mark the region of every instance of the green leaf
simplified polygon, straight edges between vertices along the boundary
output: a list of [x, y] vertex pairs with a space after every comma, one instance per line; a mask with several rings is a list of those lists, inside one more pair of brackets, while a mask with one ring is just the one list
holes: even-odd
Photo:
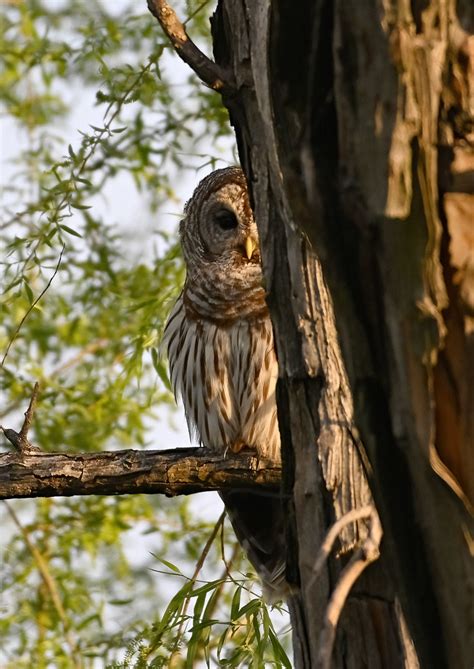
[[206, 595], [205, 593], [200, 593], [194, 605], [193, 618], [193, 626], [191, 632], [192, 633], [191, 638], [188, 644], [188, 648], [186, 658], [186, 669], [192, 669], [194, 665], [194, 661], [198, 650], [201, 633], [204, 628], [200, 622], [200, 615], [204, 606]]
[[161, 634], [167, 629], [171, 629], [178, 621], [180, 610], [188, 596], [193, 584], [188, 582], [176, 593], [170, 601], [160, 621], [157, 626], [158, 633]]
[[243, 616], [253, 614], [261, 608], [262, 604], [261, 600], [255, 598], [246, 604], [237, 612], [236, 617], [236, 621]]
[[192, 591], [191, 596], [195, 597], [195, 596], [203, 594], [215, 589], [220, 585], [223, 583], [223, 579], [217, 579], [219, 580], [211, 581], [209, 582]]
[[231, 620], [233, 621], [237, 620], [239, 616], [238, 614], [240, 606], [242, 587], [238, 586], [235, 590], [232, 600], [231, 607]]
[[59, 227], [66, 232], [71, 235], [77, 237], [82, 238], [82, 235], [73, 229], [68, 226], [64, 224], [60, 224]]
[[181, 570], [175, 565], [169, 561], [166, 560], [160, 557], [154, 553], [151, 553], [152, 556], [172, 571], [178, 574], [182, 574]]
[[23, 285], [30, 305], [34, 302], [34, 297], [33, 292], [31, 288], [27, 282], [25, 281]]
[[173, 392], [172, 386], [164, 363], [160, 357], [158, 351], [154, 348], [151, 349], [152, 363], [154, 368], [165, 387], [169, 392]]
[[91, 209], [93, 207], [86, 205], [85, 205], [76, 201], [72, 201], [68, 204], [70, 204], [70, 206], [76, 209], [83, 210]]
[[93, 183], [88, 179], [81, 177], [76, 177], [76, 181], [85, 185], [91, 188], [93, 187]]
[[292, 669], [291, 663], [283, 647], [277, 637], [273, 629], [269, 629], [269, 636], [275, 658], [275, 660], [281, 664], [286, 669]]

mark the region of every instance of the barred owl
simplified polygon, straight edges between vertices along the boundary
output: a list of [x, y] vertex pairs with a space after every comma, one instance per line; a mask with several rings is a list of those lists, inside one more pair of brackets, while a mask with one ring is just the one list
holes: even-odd
[[[195, 435], [203, 446], [222, 452], [239, 451], [245, 447], [254, 449], [260, 458], [280, 462], [280, 442], [275, 399], [277, 368], [272, 329], [263, 289], [258, 234], [249, 201], [245, 176], [240, 168], [232, 167], [215, 171], [202, 180], [186, 205], [180, 228], [180, 238], [187, 270], [184, 288], [167, 322], [163, 342], [167, 350], [174, 393], [182, 397], [190, 433]], [[274, 602], [286, 594], [283, 518], [279, 498], [235, 491], [221, 495], [237, 537], [262, 580], [266, 598]]]

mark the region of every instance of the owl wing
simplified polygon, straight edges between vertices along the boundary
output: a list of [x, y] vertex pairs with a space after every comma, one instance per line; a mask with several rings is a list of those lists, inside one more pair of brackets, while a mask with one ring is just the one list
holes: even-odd
[[185, 407], [185, 413], [189, 435], [191, 441], [202, 441], [193, 413], [187, 409], [193, 401], [195, 395], [192, 384], [192, 372], [196, 363], [190, 358], [191, 348], [191, 342], [196, 341], [196, 334], [193, 329], [196, 325], [189, 321], [186, 314], [182, 292], [178, 298], [170, 314], [164, 330], [163, 336], [160, 346], [160, 354], [167, 357], [169, 362], [170, 378], [171, 385], [176, 401], [181, 397]]

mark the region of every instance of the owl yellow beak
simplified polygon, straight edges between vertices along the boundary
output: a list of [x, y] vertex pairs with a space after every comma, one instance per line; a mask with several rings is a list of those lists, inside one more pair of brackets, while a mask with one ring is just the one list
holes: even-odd
[[257, 247], [256, 241], [249, 236], [248, 236], [245, 241], [245, 249], [246, 255], [249, 261], [251, 259], [254, 252]]

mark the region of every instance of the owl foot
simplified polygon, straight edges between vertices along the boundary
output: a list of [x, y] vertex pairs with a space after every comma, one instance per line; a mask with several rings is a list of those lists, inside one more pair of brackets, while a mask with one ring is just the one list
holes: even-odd
[[233, 444], [229, 447], [230, 451], [231, 451], [236, 454], [240, 453], [243, 451], [253, 451], [257, 450], [253, 447], [249, 445], [244, 441], [242, 440], [238, 440]]
[[234, 453], [240, 453], [243, 451], [255, 451], [255, 447], [249, 445], [240, 439], [238, 439], [240, 440], [234, 443], [236, 444], [232, 444], [231, 449]]

